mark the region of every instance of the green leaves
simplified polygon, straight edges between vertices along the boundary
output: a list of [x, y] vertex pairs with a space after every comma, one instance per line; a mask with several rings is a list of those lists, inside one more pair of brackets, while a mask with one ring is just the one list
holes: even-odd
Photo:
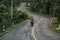
[[[30, 5], [31, 3], [30, 8], [33, 10], [31, 11], [38, 12], [40, 15], [40, 13], [46, 15], [54, 17], [55, 17], [59, 18], [57, 19], [59, 24], [60, 22], [60, 0], [31, 0], [31, 1]], [[42, 9], [42, 13], [41, 11]]]
[[5, 26], [6, 28], [6, 29], [10, 27], [11, 25], [12, 27], [12, 23], [16, 24], [21, 22], [27, 19], [27, 16], [24, 12], [20, 11], [19, 11], [15, 8], [19, 5], [20, 7], [19, 3], [20, 5], [20, 0], [13, 0], [13, 19], [11, 21], [11, 0], [0, 0], [0, 31], [2, 31], [2, 27]]
[[13, 16], [13, 21], [16, 23], [22, 22], [22, 21], [26, 20], [27, 16], [24, 12], [19, 11], [18, 12], [15, 8]]

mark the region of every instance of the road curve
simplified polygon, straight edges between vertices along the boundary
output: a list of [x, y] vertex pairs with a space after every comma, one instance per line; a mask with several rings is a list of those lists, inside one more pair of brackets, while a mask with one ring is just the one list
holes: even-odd
[[[30, 22], [29, 21], [25, 23], [19, 26], [19, 27], [12, 31], [8, 33], [2, 37], [1, 36], [0, 40], [35, 40], [31, 34], [32, 28], [34, 27], [30, 26]], [[34, 19], [34, 26], [35, 24], [36, 23], [37, 23], [39, 19], [39, 16], [34, 15], [29, 12], [25, 10], [25, 5], [24, 4], [26, 3], [23, 3], [18, 9], [19, 11], [19, 9], [26, 12], [28, 16], [32, 16]], [[36, 20], [36, 18], [37, 18], [37, 19]]]
[[28, 16], [32, 16], [34, 20], [34, 27], [30, 26], [30, 24], [31, 23], [27, 22], [20, 26], [16, 29], [10, 33], [8, 33], [8, 35], [1, 38], [1, 40], [60, 40], [60, 35], [54, 33], [50, 30], [49, 29], [48, 25], [49, 27], [49, 19], [44, 17], [42, 17], [35, 15], [31, 14], [28, 10], [25, 9], [25, 3], [21, 3], [23, 4], [19, 7], [18, 6], [18, 10], [20, 10], [25, 11]]
[[[48, 18], [43, 17], [39, 17], [34, 16], [32, 16], [37, 18], [35, 19], [34, 17], [34, 19], [38, 21], [38, 22], [37, 27], [35, 23], [35, 26], [34, 26], [32, 31], [34, 31], [34, 34], [32, 33], [34, 36], [32, 37], [36, 39], [34, 40], [60, 40], [60, 35], [57, 34], [53, 32], [49, 29], [49, 25], [50, 21]], [[28, 13], [28, 15], [32, 14], [29, 12], [27, 12], [29, 11], [25, 9], [24, 11]], [[22, 4], [24, 5], [26, 4]], [[38, 20], [36, 19], [38, 18]], [[23, 6], [23, 7], [24, 7], [25, 6]], [[40, 21], [40, 19], [41, 19], [41, 20]]]
[[60, 35], [57, 34], [53, 32], [49, 29], [49, 22], [50, 22], [48, 18], [46, 18], [42, 17], [42, 18], [39, 22], [38, 26], [36, 27], [35, 28], [35, 35], [37, 39], [38, 40], [60, 40]]

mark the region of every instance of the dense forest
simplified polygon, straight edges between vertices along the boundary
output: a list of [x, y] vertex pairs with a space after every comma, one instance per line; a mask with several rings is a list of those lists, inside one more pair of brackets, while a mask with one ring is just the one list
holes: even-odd
[[60, 22], [60, 0], [29, 0], [31, 1], [26, 0], [27, 4], [29, 1], [30, 5], [30, 9], [35, 12], [38, 12], [38, 14], [42, 14], [47, 15], [51, 17], [57, 17], [57, 20], [59, 24]]
[[[29, 17], [23, 12], [22, 11], [19, 11], [17, 9], [18, 6], [20, 6], [21, 2], [26, 2], [26, 6], [28, 5], [28, 3], [30, 3], [30, 6], [29, 7], [31, 9], [31, 11], [33, 11], [33, 12], [37, 12], [37, 14], [44, 14], [46, 16], [48, 15], [49, 17], [56, 17], [57, 18], [57, 23], [60, 24], [60, 0], [0, 0], [0, 32], [3, 32], [3, 27], [5, 27], [4, 29], [7, 30], [7, 28], [9, 28], [9, 27], [14, 27], [12, 26], [14, 24], [14, 25], [23, 21], [26, 20]], [[13, 4], [13, 7], [12, 7], [12, 4]], [[13, 12], [13, 14], [10, 13]], [[11, 7], [13, 8], [11, 9]], [[12, 2], [14, 2], [12, 3]], [[13, 9], [13, 10], [12, 10]], [[12, 10], [12, 11], [11, 10]]]
[[[32, 11], [33, 12], [38, 15], [46, 17], [51, 18], [50, 26], [52, 30], [60, 34], [60, 0], [26, 0], [27, 7], [29, 6], [28, 10]], [[27, 4], [28, 2], [30, 5]]]
[[13, 13], [13, 16], [12, 14], [13, 18], [11, 20], [11, 5], [12, 1], [10, 0], [0, 0], [0, 32], [3, 31], [3, 27], [5, 26], [5, 30], [9, 27], [11, 26], [12, 28], [12, 24], [16, 24], [21, 22], [27, 19], [27, 16], [24, 12], [18, 11], [16, 7], [19, 6], [20, 6], [20, 0], [13, 0], [13, 11], [12, 9]]

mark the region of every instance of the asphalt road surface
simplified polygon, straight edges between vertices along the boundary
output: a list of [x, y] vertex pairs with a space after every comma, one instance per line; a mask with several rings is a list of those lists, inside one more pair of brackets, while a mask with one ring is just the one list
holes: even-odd
[[51, 31], [48, 26], [49, 26], [49, 19], [44, 17], [38, 16], [31, 13], [27, 10], [25, 8], [26, 4], [24, 3], [23, 2], [19, 8], [18, 6], [18, 10], [20, 10], [25, 11], [28, 16], [32, 16], [34, 20], [34, 26], [30, 26], [30, 21], [27, 22], [19, 26], [19, 27], [7, 34], [2, 37], [1, 36], [1, 40], [60, 40], [60, 35], [57, 34]]

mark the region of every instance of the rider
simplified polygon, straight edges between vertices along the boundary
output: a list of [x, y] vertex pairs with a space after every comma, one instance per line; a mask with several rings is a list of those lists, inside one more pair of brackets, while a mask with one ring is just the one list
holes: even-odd
[[34, 21], [32, 17], [30, 24], [31, 22], [31, 26], [35, 25], [34, 24]]

